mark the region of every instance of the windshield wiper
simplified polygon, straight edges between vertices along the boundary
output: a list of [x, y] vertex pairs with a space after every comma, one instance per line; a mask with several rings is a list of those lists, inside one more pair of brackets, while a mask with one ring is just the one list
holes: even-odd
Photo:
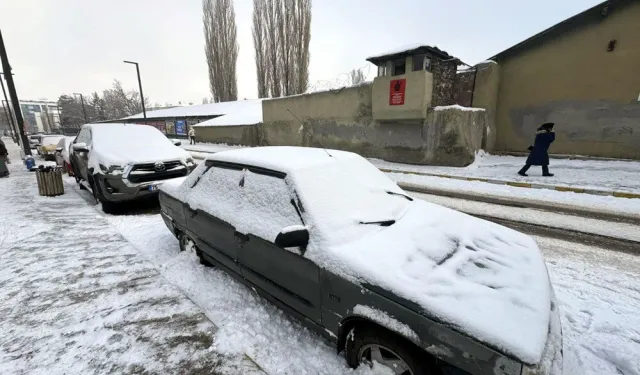
[[405, 198], [410, 201], [411, 201], [415, 200], [413, 198], [409, 196], [404, 194], [391, 191], [386, 191], [387, 194], [392, 195], [400, 196]]
[[372, 225], [379, 225], [385, 227], [387, 227], [392, 225], [397, 221], [393, 220], [386, 220], [382, 221], [361, 222], [359, 222], [359, 224]]

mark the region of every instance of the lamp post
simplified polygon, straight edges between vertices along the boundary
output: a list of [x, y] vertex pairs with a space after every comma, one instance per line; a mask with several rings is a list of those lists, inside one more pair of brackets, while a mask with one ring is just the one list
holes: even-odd
[[0, 58], [2, 66], [2, 70], [5, 72], [4, 76], [7, 82], [7, 87], [13, 106], [19, 133], [19, 138], [21, 141], [25, 157], [32, 154], [31, 153], [29, 142], [25, 132], [24, 121], [20, 108], [19, 101], [15, 87], [8, 58], [1, 31], [0, 32]]
[[145, 107], [144, 98], [141, 81], [139, 66], [137, 62], [128, 61], [124, 61], [124, 63], [133, 64], [136, 66], [137, 75], [139, 86], [140, 95], [143, 113], [143, 116], [146, 124], [146, 119], [147, 119], [146, 115], [146, 111]]
[[73, 95], [79, 95], [81, 100], [82, 107], [84, 119], [85, 123], [89, 123], [89, 121], [88, 121], [84, 103], [83, 96], [81, 93], [73, 93]]
[[14, 142], [18, 143], [18, 134], [16, 133], [14, 120], [13, 118], [13, 114], [10, 107], [9, 108], [9, 103], [3, 81], [2, 76], [5, 73], [0, 72], [0, 84], [2, 91], [4, 97], [3, 106], [4, 111], [7, 118], [7, 123], [11, 129], [12, 137]]

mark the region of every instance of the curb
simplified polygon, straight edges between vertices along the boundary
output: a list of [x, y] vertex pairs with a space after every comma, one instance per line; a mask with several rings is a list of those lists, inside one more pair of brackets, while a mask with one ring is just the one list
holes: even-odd
[[640, 215], [614, 212], [601, 211], [584, 207], [579, 207], [558, 203], [551, 203], [544, 201], [528, 198], [529, 199], [500, 197], [483, 194], [476, 194], [463, 191], [442, 189], [410, 183], [397, 182], [398, 186], [404, 190], [412, 192], [435, 195], [499, 205], [514, 207], [530, 208], [582, 217], [591, 218], [609, 221], [623, 222], [638, 225], [640, 222]]
[[506, 185], [515, 187], [553, 190], [561, 192], [570, 192], [593, 195], [606, 196], [611, 196], [619, 198], [640, 199], [640, 193], [623, 192], [607, 190], [576, 188], [572, 187], [522, 182], [473, 177], [468, 177], [422, 172], [408, 171], [382, 168], [378, 168], [385, 173], [396, 173], [417, 175], [424, 176], [444, 178], [467, 181], [476, 181], [490, 183], [500, 185]]

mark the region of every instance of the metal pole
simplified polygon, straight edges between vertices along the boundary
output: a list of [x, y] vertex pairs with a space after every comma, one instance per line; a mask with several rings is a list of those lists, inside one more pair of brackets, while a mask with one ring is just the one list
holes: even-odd
[[125, 61], [124, 60], [125, 63], [134, 64], [136, 67], [138, 81], [142, 107], [143, 113], [143, 117], [146, 123], [147, 118], [146, 115], [146, 111], [145, 107], [144, 98], [141, 81], [139, 66], [137, 62]]
[[8, 102], [3, 80], [2, 77], [3, 72], [0, 72], [0, 84], [4, 96], [3, 107], [8, 122], [7, 124], [10, 128], [12, 136], [14, 142], [19, 143], [17, 138], [18, 134], [16, 133], [15, 124], [13, 120], [13, 115], [9, 106], [9, 102]]
[[88, 121], [84, 103], [83, 96], [81, 93], [74, 93], [74, 95], [79, 95], [81, 100], [82, 107], [84, 118], [85, 123], [89, 123], [89, 121]]
[[25, 156], [31, 155], [30, 145], [27, 137], [25, 133], [24, 122], [20, 109], [18, 96], [16, 91], [6, 50], [2, 36], [2, 32], [0, 30], [0, 57], [2, 64], [2, 68], [5, 74], [4, 75], [7, 82], [7, 86], [11, 100], [13, 105], [21, 141]]

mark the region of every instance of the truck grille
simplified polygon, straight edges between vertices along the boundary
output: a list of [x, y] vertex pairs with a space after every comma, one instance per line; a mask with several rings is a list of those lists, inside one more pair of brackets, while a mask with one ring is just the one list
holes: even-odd
[[134, 165], [128, 175], [128, 180], [133, 183], [140, 183], [186, 176], [188, 172], [187, 168], [179, 161], [168, 161], [170, 162], [148, 163]]

